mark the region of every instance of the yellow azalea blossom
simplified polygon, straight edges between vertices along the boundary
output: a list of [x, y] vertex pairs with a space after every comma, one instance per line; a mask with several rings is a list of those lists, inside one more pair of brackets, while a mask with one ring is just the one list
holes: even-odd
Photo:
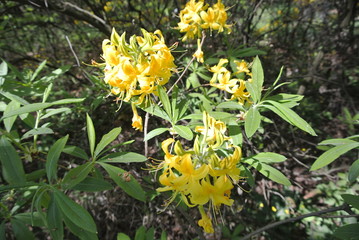
[[213, 225], [212, 224], [211, 220], [208, 216], [204, 211], [203, 207], [201, 206], [199, 206], [199, 210], [202, 218], [198, 221], [198, 225], [202, 227], [206, 233], [214, 233]]
[[137, 130], [143, 131], [142, 119], [138, 114], [136, 107], [134, 104], [131, 104], [134, 116], [133, 115], [132, 122], [132, 127], [136, 129]]
[[236, 65], [237, 70], [238, 71], [234, 73], [236, 74], [241, 73], [243, 72], [247, 74], [251, 73], [250, 72], [249, 68], [248, 70], [248, 65], [244, 60], [240, 61], [241, 62], [235, 60], [234, 62], [237, 66]]
[[195, 57], [196, 58], [198, 62], [202, 63], [204, 62], [203, 53], [203, 52], [201, 48], [201, 42], [199, 38], [197, 41], [197, 43], [198, 47], [196, 51], [193, 55], [193, 57]]
[[228, 60], [226, 59], [220, 59], [219, 63], [216, 65], [210, 68], [209, 70], [214, 73], [214, 74], [211, 80], [210, 81], [211, 84], [215, 83], [217, 80], [219, 74], [222, 74], [228, 71], [225, 67], [222, 66], [227, 63], [228, 63]]
[[190, 201], [195, 204], [204, 205], [210, 201], [216, 211], [219, 207], [222, 203], [223, 204], [230, 206], [233, 204], [233, 199], [230, 199], [230, 191], [233, 187], [232, 183], [227, 179], [223, 176], [214, 179], [214, 184], [212, 185], [209, 181], [205, 179], [201, 180], [201, 182], [197, 184], [192, 186], [191, 196]]
[[105, 39], [102, 44], [102, 48], [103, 52], [102, 56], [105, 67], [104, 71], [105, 75], [104, 80], [111, 88], [111, 92], [116, 95], [119, 99], [127, 102], [132, 101], [138, 105], [142, 103], [151, 94], [156, 93], [158, 85], [163, 85], [167, 83], [175, 70], [176, 66], [170, 49], [166, 44], [161, 31], [157, 30], [152, 34], [142, 29], [143, 36], [132, 36], [128, 44], [125, 39], [125, 33], [119, 36], [114, 28], [110, 39]]
[[244, 80], [239, 80], [239, 86], [238, 84], [234, 87], [232, 89], [232, 94], [233, 94], [230, 100], [237, 99], [239, 104], [243, 105], [245, 101], [248, 101], [250, 96], [250, 93], [246, 91], [245, 82]]

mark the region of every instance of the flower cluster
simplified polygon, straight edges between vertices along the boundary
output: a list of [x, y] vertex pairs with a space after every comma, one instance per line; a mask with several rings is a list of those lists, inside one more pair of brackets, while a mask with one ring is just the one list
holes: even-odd
[[[159, 178], [159, 182], [164, 186], [156, 190], [160, 192], [172, 191], [173, 195], [169, 202], [172, 202], [178, 194], [186, 204], [191, 207], [198, 206], [202, 217], [198, 224], [203, 227], [206, 232], [210, 233], [214, 231], [210, 217], [204, 212], [203, 205], [208, 204], [217, 212], [222, 204], [230, 206], [233, 204], [233, 199], [230, 199], [231, 190], [240, 179], [240, 171], [237, 165], [240, 161], [241, 157], [241, 148], [231, 143], [231, 138], [225, 135], [226, 127], [224, 123], [215, 119], [204, 112], [203, 117], [204, 126], [197, 127], [196, 130], [199, 134], [195, 139], [193, 149], [188, 150], [184, 150], [180, 142], [171, 138], [162, 142], [162, 148], [165, 153], [164, 161], [157, 167], [163, 169], [163, 173]], [[169, 146], [174, 143], [174, 154], [170, 152]]]
[[[228, 63], [228, 59], [220, 59], [218, 64], [210, 68], [210, 71], [213, 72], [213, 76], [210, 81], [210, 85], [219, 89], [227, 92], [232, 94], [230, 100], [238, 100], [239, 104], [244, 105], [245, 101], [249, 101], [250, 93], [246, 91], [246, 81], [251, 82], [252, 73], [250, 71], [247, 64], [244, 60], [240, 61], [234, 61], [237, 70], [233, 75], [224, 65]], [[241, 76], [241, 78], [232, 78], [234, 75]], [[246, 80], [244, 79], [249, 78]]]
[[[105, 75], [104, 81], [112, 87], [111, 92], [119, 97], [117, 98], [126, 102], [132, 100], [133, 104], [132, 108], [135, 109], [134, 106], [142, 103], [146, 97], [153, 93], [156, 93], [158, 85], [163, 85], [167, 83], [175, 69], [174, 58], [171, 53], [170, 49], [165, 43], [162, 33], [158, 30], [151, 34], [142, 28], [142, 36], [132, 36], [128, 43], [125, 39], [125, 32], [120, 37], [113, 28], [110, 40], [106, 38], [102, 44], [103, 55], [102, 56], [105, 62], [103, 65], [105, 65], [104, 71]], [[142, 129], [142, 120], [134, 110], [133, 126], [137, 129]]]
[[227, 19], [227, 15], [226, 10], [227, 10], [220, 0], [217, 3], [210, 7], [204, 3], [204, 0], [199, 0], [198, 2], [195, 0], [190, 0], [186, 5], [184, 9], [180, 13], [180, 21], [177, 28], [181, 32], [185, 32], [185, 35], [182, 40], [185, 41], [189, 39], [201, 38], [201, 31], [206, 29], [215, 30], [219, 32], [223, 32], [225, 28], [226, 29], [230, 30], [230, 25], [226, 24]]
[[210, 7], [204, 3], [204, 0], [199, 0], [198, 2], [195, 0], [190, 0], [186, 5], [184, 9], [180, 13], [180, 21], [177, 28], [180, 32], [184, 32], [185, 34], [181, 41], [185, 41], [188, 39], [193, 39], [197, 38], [197, 43], [198, 47], [196, 51], [193, 56], [200, 62], [202, 63], [204, 62], [200, 39], [202, 35], [202, 30], [210, 29], [211, 33], [214, 30], [219, 32], [223, 32], [226, 28], [230, 33], [230, 25], [226, 24], [227, 19], [227, 15], [226, 10], [227, 10], [220, 0], [217, 3]]

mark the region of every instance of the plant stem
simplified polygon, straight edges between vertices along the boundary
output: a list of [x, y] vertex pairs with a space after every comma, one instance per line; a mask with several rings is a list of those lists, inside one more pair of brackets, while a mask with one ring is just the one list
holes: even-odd
[[349, 205], [347, 204], [343, 204], [343, 205], [322, 210], [315, 212], [310, 213], [295, 217], [283, 220], [277, 222], [271, 223], [248, 234], [244, 236], [241, 240], [246, 240], [251, 238], [251, 237], [256, 235], [262, 232], [286, 223], [298, 221], [305, 218], [315, 216], [319, 216], [326, 213], [334, 212], [342, 210], [346, 210], [350, 209]]

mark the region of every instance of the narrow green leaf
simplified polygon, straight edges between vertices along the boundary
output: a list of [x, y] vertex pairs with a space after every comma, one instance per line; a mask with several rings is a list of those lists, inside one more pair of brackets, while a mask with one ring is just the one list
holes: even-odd
[[120, 127], [112, 129], [112, 130], [108, 133], [104, 135], [96, 147], [94, 154], [94, 157], [98, 156], [103, 149], [113, 141], [114, 141], [121, 132], [121, 127]]
[[141, 108], [145, 111], [156, 116], [166, 120], [169, 122], [173, 121], [172, 120], [168, 115], [163, 109], [156, 105], [151, 105], [145, 108]]
[[359, 197], [358, 195], [346, 194], [342, 194], [341, 197], [343, 198], [344, 202], [359, 210]]
[[73, 146], [67, 145], [63, 150], [64, 153], [80, 158], [86, 160], [90, 159], [89, 158], [85, 151], [82, 149], [76, 146]]
[[173, 128], [176, 132], [177, 133], [183, 138], [187, 139], [188, 140], [192, 140], [193, 138], [193, 133], [191, 129], [189, 127], [180, 125], [177, 125], [173, 126]]
[[145, 193], [141, 186], [137, 181], [131, 174], [120, 168], [102, 162], [98, 162], [107, 172], [113, 181], [120, 187], [128, 194], [132, 197], [141, 201], [145, 202], [146, 198]]
[[254, 159], [262, 163], [275, 163], [282, 162], [286, 160], [286, 157], [282, 155], [276, 153], [270, 152], [263, 152], [261, 153], [260, 153], [250, 157], [252, 159]]
[[62, 108], [54, 109], [48, 109], [46, 110], [46, 114], [45, 114], [39, 118], [42, 120], [43, 119], [49, 118], [48, 117], [62, 113], [66, 113], [67, 114], [71, 112], [71, 109], [66, 107]]
[[6, 62], [5, 61], [2, 61], [1, 65], [0, 63], [0, 76], [6, 76], [8, 72], [8, 67]]
[[45, 165], [47, 176], [49, 182], [52, 182], [52, 180], [56, 180], [57, 178], [57, 165], [60, 155], [64, 148], [64, 146], [65, 146], [69, 136], [67, 134], [65, 137], [61, 138], [54, 143], [49, 150], [46, 161], [46, 165]]
[[34, 235], [24, 223], [19, 220], [12, 218], [11, 221], [12, 228], [16, 239], [19, 240], [35, 240], [35, 236]]
[[86, 99], [84, 98], [69, 98], [67, 99], [63, 99], [56, 101], [52, 102], [51, 105], [60, 105], [65, 104], [80, 103], [84, 101]]
[[136, 231], [134, 240], [146, 240], [145, 238], [146, 230], [144, 226], [140, 226]]
[[159, 97], [161, 101], [161, 102], [163, 105], [164, 109], [169, 117], [170, 115], [171, 117], [171, 121], [172, 119], [172, 113], [171, 104], [168, 96], [164, 88], [160, 86], [158, 86], [158, 91]]
[[80, 205], [76, 203], [67, 196], [62, 192], [56, 189], [55, 189], [54, 193], [54, 197], [57, 204], [61, 210], [62, 214], [71, 222], [75, 225], [82, 229], [83, 229], [91, 233], [97, 233], [97, 228], [95, 223], [91, 215]]
[[256, 84], [259, 98], [260, 100], [260, 97], [264, 80], [264, 76], [263, 69], [261, 63], [261, 62], [258, 56], [257, 55], [253, 62], [252, 69], [252, 82], [255, 82]]
[[317, 144], [320, 145], [334, 145], [334, 146], [346, 144], [351, 143], [356, 143], [356, 141], [350, 139], [344, 138], [339, 138], [335, 139], [331, 139], [325, 140]]
[[65, 215], [63, 215], [63, 217], [65, 224], [71, 232], [81, 240], [98, 240], [97, 234], [89, 231], [87, 231], [83, 228], [74, 223], [72, 219], [71, 220]]
[[116, 163], [122, 163], [139, 162], [143, 162], [147, 160], [148, 159], [144, 156], [140, 154], [131, 152], [120, 152], [116, 153], [112, 153], [100, 159], [99, 161], [103, 162]]
[[147, 230], [146, 235], [146, 236], [145, 240], [151, 240], [155, 239], [154, 234], [154, 229], [155, 231], [154, 227], [151, 227], [151, 228]]
[[[12, 100], [7, 106], [4, 112], [4, 115], [8, 114], [8, 113], [18, 109], [20, 108], [20, 103], [16, 101]], [[13, 125], [17, 117], [18, 116], [14, 116], [4, 119], [4, 122], [5, 128], [7, 132], [10, 132]]]
[[255, 132], [256, 132], [260, 125], [261, 120], [261, 116], [258, 110], [259, 109], [255, 107], [251, 107], [253, 108], [250, 108], [246, 115], [245, 120], [245, 131], [248, 138], [252, 137]]
[[7, 92], [3, 92], [5, 91], [0, 90], [0, 94], [1, 94], [5, 97], [9, 99], [9, 100], [16, 101], [23, 105], [27, 105], [30, 103], [28, 102], [22, 98], [14, 94]]
[[162, 231], [160, 238], [160, 240], [167, 240], [167, 233], [164, 231]]
[[20, 213], [15, 215], [14, 218], [15, 218], [24, 223], [30, 225], [38, 227], [45, 227], [46, 225], [41, 216], [38, 212], [32, 212], [34, 213], [28, 212], [23, 212], [25, 213]]
[[90, 192], [94, 192], [110, 190], [114, 188], [113, 187], [111, 184], [104, 180], [98, 178], [90, 177], [86, 177], [85, 179], [78, 184], [71, 188], [74, 190]]
[[30, 79], [30, 82], [34, 81], [35, 79], [44, 67], [46, 65], [47, 61], [45, 59], [38, 67], [33, 74]]
[[354, 224], [350, 224], [342, 226], [335, 230], [334, 235], [336, 237], [343, 240], [357, 240], [359, 235], [359, 223], [352, 223]]
[[289, 108], [280, 103], [274, 101], [268, 100], [264, 101], [272, 105], [262, 105], [264, 106], [272, 111], [289, 123], [312, 135], [312, 136], [316, 136], [315, 132], [307, 122], [303, 119], [295, 112]]
[[239, 102], [225, 101], [227, 102], [222, 102], [215, 107], [217, 108], [232, 109], [238, 109], [243, 111], [245, 110], [243, 106], [238, 103]]
[[45, 127], [39, 127], [41, 128], [36, 128], [29, 131], [24, 134], [21, 138], [22, 140], [28, 138], [32, 137], [36, 135], [41, 135], [52, 134], [54, 133], [52, 129]]
[[238, 145], [236, 146], [242, 145], [243, 141], [242, 129], [241, 128], [236, 121], [230, 121], [228, 127], [228, 131], [229, 135], [232, 139], [234, 145]]
[[359, 159], [358, 159], [350, 166], [348, 174], [348, 179], [350, 183], [354, 183], [358, 177], [359, 175]]
[[2, 167], [3, 178], [10, 184], [24, 184], [26, 180], [25, 179], [25, 174], [22, 162], [16, 150], [10, 143], [6, 138], [5, 136], [2, 136], [0, 140], [0, 159]]
[[247, 159], [245, 162], [257, 169], [261, 174], [276, 182], [282, 184], [286, 186], [290, 186], [291, 184], [287, 177], [282, 173], [278, 170], [264, 163], [260, 163], [259, 161], [251, 159]]
[[70, 189], [85, 179], [92, 170], [94, 166], [94, 162], [88, 162], [75, 168], [70, 170], [65, 176], [62, 182], [62, 185], [64, 189]]
[[359, 143], [357, 142], [353, 143], [350, 143], [336, 146], [323, 153], [323, 154], [319, 156], [317, 160], [315, 161], [310, 169], [310, 171], [313, 171], [321, 168], [329, 164], [335, 160], [340, 156], [353, 149], [359, 147]]
[[95, 139], [96, 141], [95, 129], [92, 120], [88, 114], [86, 114], [87, 128], [87, 132], [90, 148], [91, 156], [94, 157]]
[[52, 195], [50, 202], [47, 212], [47, 218], [48, 230], [49, 228], [51, 238], [55, 240], [60, 240], [64, 239], [64, 235], [63, 222], [62, 214], [60, 209], [56, 202], [54, 197]]
[[32, 103], [34, 104], [29, 104], [12, 111], [11, 111], [6, 114], [4, 114], [0, 121], [6, 118], [19, 115], [26, 113], [34, 112], [40, 110], [44, 109], [51, 106], [53, 104], [49, 103]]
[[166, 131], [169, 131], [169, 128], [157, 128], [153, 130], [148, 133], [147, 134], [143, 141], [147, 141], [153, 138], [154, 137], [159, 135]]
[[131, 238], [127, 235], [123, 233], [118, 233], [117, 238], [117, 240], [131, 240]]

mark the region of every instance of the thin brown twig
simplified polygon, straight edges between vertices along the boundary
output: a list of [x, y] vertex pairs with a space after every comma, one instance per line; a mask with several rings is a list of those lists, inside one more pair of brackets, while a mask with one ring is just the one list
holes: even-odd
[[343, 204], [343, 205], [322, 210], [315, 212], [310, 213], [295, 217], [271, 223], [250, 233], [246, 235], [242, 238], [240, 239], [245, 240], [250, 239], [251, 237], [256, 235], [260, 233], [270, 229], [286, 223], [298, 221], [305, 218], [314, 216], [318, 216], [318, 217], [323, 214], [337, 211], [350, 209], [350, 208], [348, 204]]

